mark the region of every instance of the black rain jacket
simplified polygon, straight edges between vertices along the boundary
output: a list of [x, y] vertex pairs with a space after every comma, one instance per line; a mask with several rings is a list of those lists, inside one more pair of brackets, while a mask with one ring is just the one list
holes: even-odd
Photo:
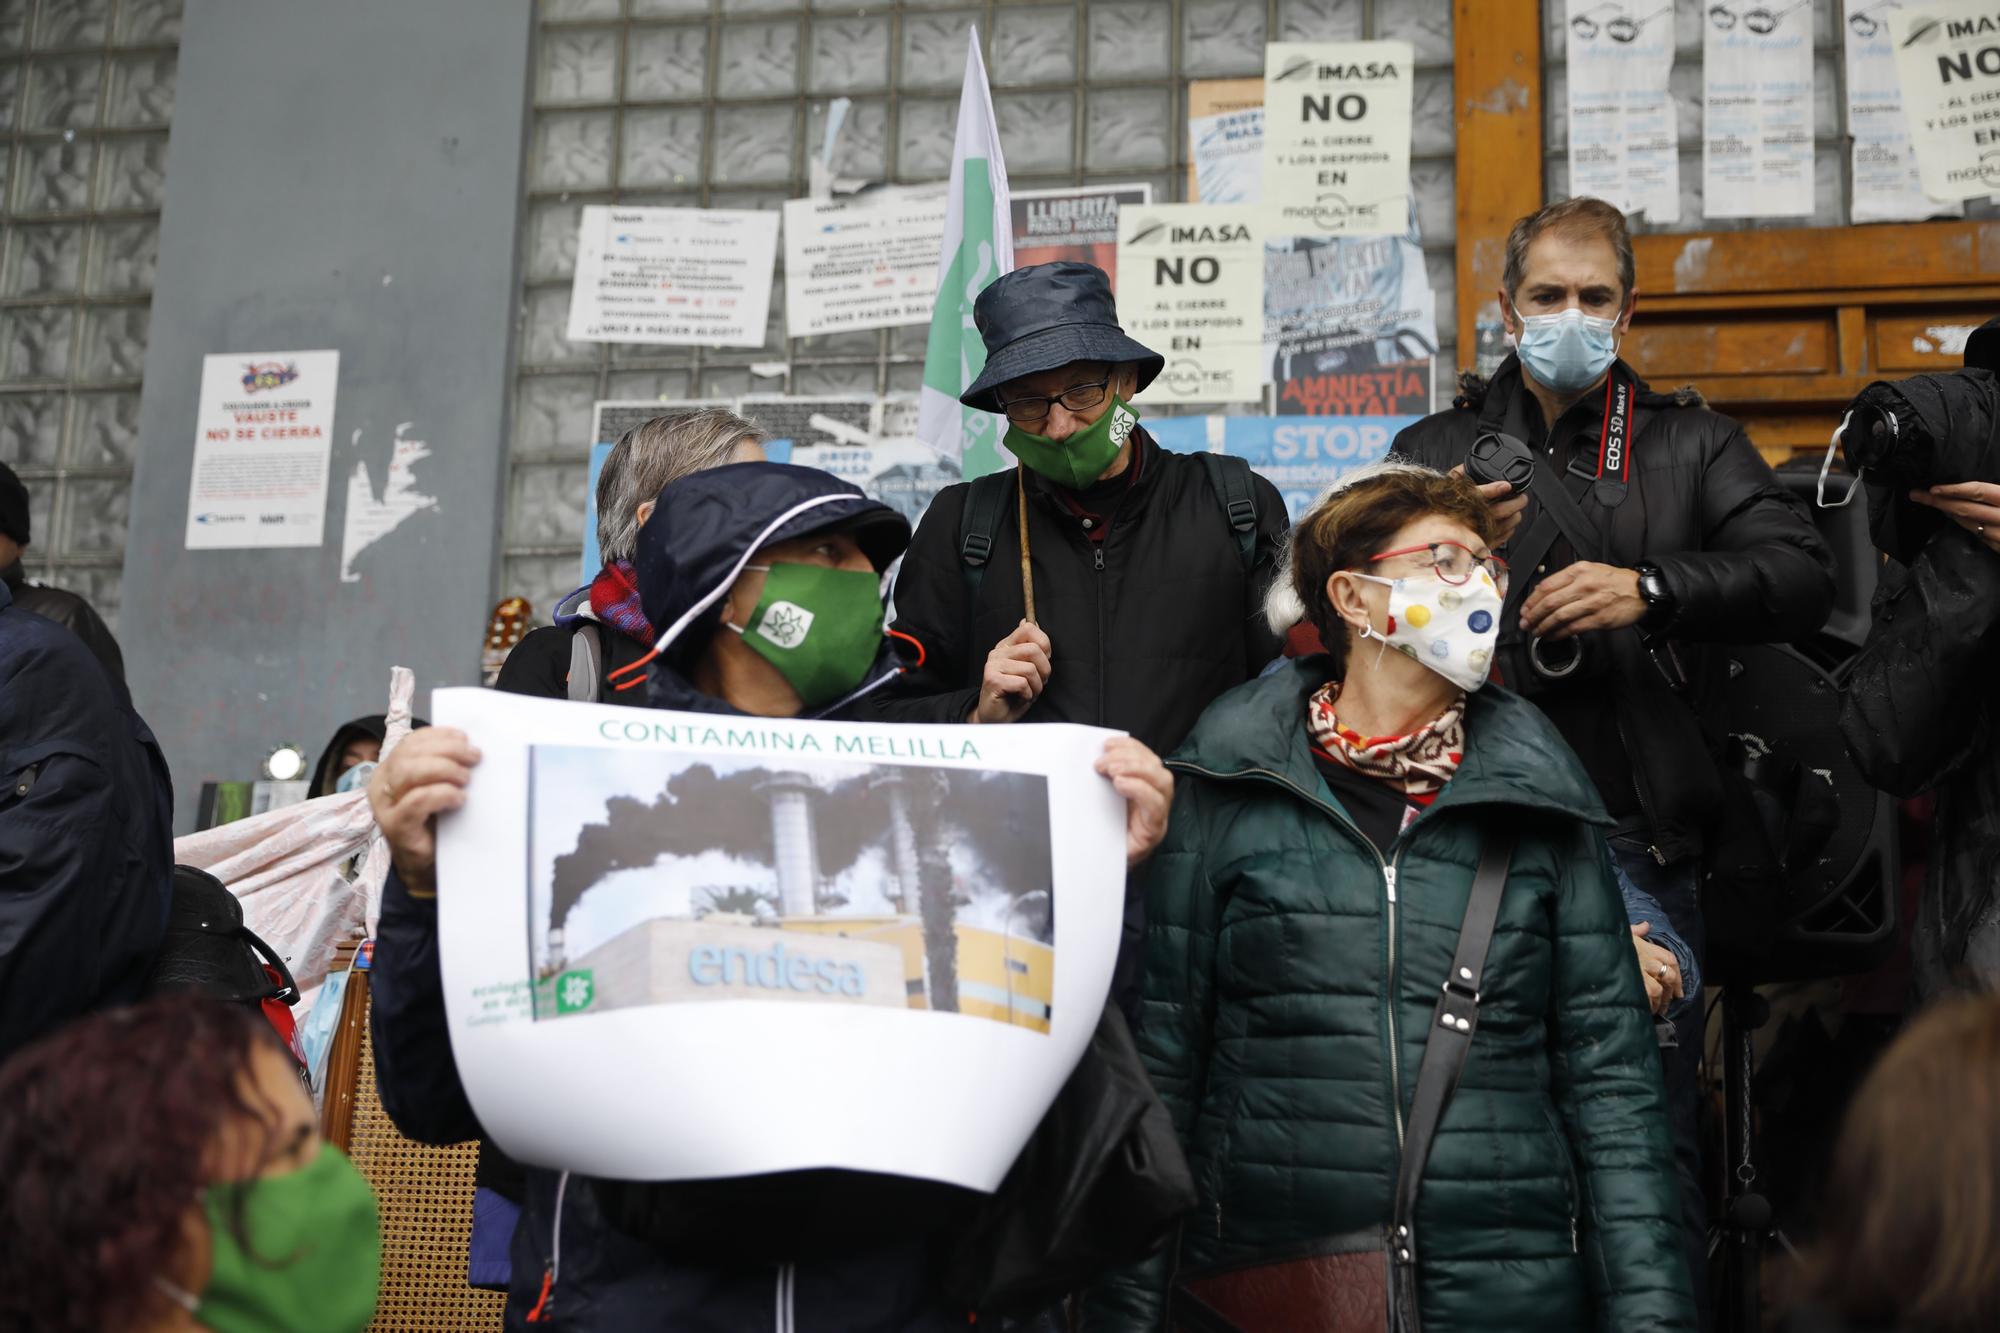
[[147, 726], [122, 699], [122, 686], [102, 670], [81, 638], [56, 623], [16, 607], [6, 583], [0, 581], [0, 1058], [86, 1011], [139, 999], [166, 931], [173, 868], [171, 779], [164, 758]]
[[[1635, 784], [1649, 843], [1665, 862], [1698, 853], [1720, 797], [1719, 777], [1698, 710], [1703, 691], [1725, 667], [1720, 657], [1701, 651], [1704, 643], [1788, 642], [1817, 632], [1831, 610], [1835, 587], [1833, 559], [1798, 499], [1784, 489], [1734, 420], [1706, 408], [1692, 391], [1655, 394], [1621, 360], [1614, 370], [1637, 381], [1627, 498], [1610, 512], [1585, 497], [1579, 503], [1602, 532], [1608, 527], [1606, 562], [1627, 567], [1647, 560], [1659, 566], [1679, 609], [1664, 631], [1688, 673], [1691, 694], [1678, 695], [1631, 635], [1616, 636], [1611, 676], [1590, 687], [1615, 692], [1606, 710], [1615, 721], [1618, 745], [1564, 731], [1602, 793], [1621, 781]], [[1469, 377], [1455, 407], [1428, 417], [1398, 434], [1393, 453], [1444, 471], [1464, 463], [1488, 394], [1507, 396], [1500, 428], [1565, 461], [1573, 451], [1595, 461], [1606, 403], [1602, 389], [1588, 394], [1548, 429], [1512, 355], [1486, 383]], [[1541, 508], [1532, 498], [1517, 536], [1527, 534]], [[1535, 571], [1515, 570], [1515, 580], [1532, 578]], [[1571, 495], [1585, 495], [1573, 476]], [[1553, 478], [1545, 467], [1535, 485]]]
[[[1024, 722], [1071, 722], [1125, 730], [1164, 757], [1179, 745], [1211, 700], [1254, 676], [1277, 655], [1282, 641], [1263, 622], [1262, 603], [1289, 525], [1284, 499], [1267, 479], [1252, 477], [1258, 527], [1252, 568], [1246, 572], [1238, 539], [1199, 459], [1165, 451], [1142, 428], [1135, 431], [1137, 476], [1119, 498], [1107, 535], [1093, 543], [1056, 484], [1030, 470], [1025, 478], [1037, 622], [1051, 640], [1051, 676]], [[969, 606], [959, 537], [969, 482], [946, 488], [934, 499], [915, 532], [895, 587], [896, 631], [919, 640], [925, 654], [919, 668], [863, 704], [865, 715], [884, 722], [962, 723], [976, 704], [987, 655], [1025, 618], [1017, 504], [1009, 492], [974, 606]]]
[[[1869, 781], [1900, 798], [1935, 789], [1937, 797], [1928, 872], [1912, 934], [1912, 961], [1918, 991], [1925, 999], [1951, 990], [2000, 990], [2000, 754], [1995, 754], [1992, 691], [2000, 661], [2000, 556], [1938, 512], [1914, 505], [1898, 487], [1868, 484], [1871, 537], [1886, 556], [1874, 600], [1870, 634], [1844, 680], [1842, 730], [1850, 752]], [[1907, 395], [1931, 438], [1952, 440], [1957, 455], [1984, 454], [1983, 479], [2000, 479], [2000, 384], [1988, 373], [1927, 377], [1933, 393]], [[1970, 478], [1938, 475], [1937, 483]]]

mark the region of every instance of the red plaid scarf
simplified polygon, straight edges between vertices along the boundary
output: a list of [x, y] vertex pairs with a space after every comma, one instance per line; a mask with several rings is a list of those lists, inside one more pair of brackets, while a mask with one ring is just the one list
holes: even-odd
[[606, 565], [591, 583], [589, 593], [590, 606], [598, 619], [650, 648], [658, 637], [644, 614], [636, 581], [635, 567], [628, 561], [618, 560]]
[[1366, 737], [1339, 724], [1334, 707], [1339, 691], [1339, 682], [1329, 682], [1313, 694], [1308, 703], [1307, 720], [1312, 743], [1331, 759], [1361, 773], [1402, 789], [1409, 801], [1427, 806], [1450, 780], [1462, 761], [1464, 746], [1464, 695], [1460, 696], [1433, 721], [1405, 736]]

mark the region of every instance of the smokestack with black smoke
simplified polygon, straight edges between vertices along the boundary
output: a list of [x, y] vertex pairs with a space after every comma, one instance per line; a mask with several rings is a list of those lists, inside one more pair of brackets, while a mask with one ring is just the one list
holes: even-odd
[[[712, 850], [774, 868], [772, 808], [767, 791], [774, 771], [755, 768], [720, 777], [708, 764], [695, 764], [674, 775], [654, 801], [621, 796], [609, 799], [603, 821], [583, 826], [574, 849], [556, 857], [549, 922], [560, 931], [583, 894], [613, 872], [652, 865], [662, 857], [693, 857]], [[908, 766], [899, 770], [921, 868], [949, 895], [948, 851], [955, 844], [966, 846], [992, 886], [1017, 899], [1049, 889], [1050, 872], [1045, 785], [1013, 774]], [[878, 846], [899, 870], [889, 787], [878, 768], [817, 787], [809, 796], [819, 876], [835, 880]], [[932, 915], [949, 906], [942, 900], [931, 907]]]

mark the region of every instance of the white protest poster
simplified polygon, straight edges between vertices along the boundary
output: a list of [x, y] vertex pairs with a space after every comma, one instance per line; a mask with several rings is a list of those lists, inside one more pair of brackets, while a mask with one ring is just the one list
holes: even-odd
[[1262, 200], [1270, 212], [1269, 232], [1275, 235], [1363, 235], [1401, 232], [1407, 217], [1414, 53], [1408, 41], [1344, 43], [1271, 43], [1266, 46], [1266, 86], [1262, 165]]
[[1570, 0], [1567, 29], [1569, 190], [1572, 197], [1600, 197], [1628, 214], [1641, 213], [1655, 224], [1679, 220], [1680, 197], [1676, 110], [1668, 87], [1674, 52], [1674, 13], [1668, 0], [1607, 0], [1593, 5], [1586, 0]]
[[338, 350], [209, 354], [203, 360], [185, 542], [186, 549], [317, 547], [323, 542], [339, 359]]
[[2000, 8], [1989, 0], [1911, 0], [1890, 16], [1890, 32], [1908, 125], [1925, 194], [1935, 199], [1956, 201], [2000, 191]]
[[1715, 4], [1704, 15], [1704, 217], [1712, 218], [1809, 216], [1814, 208], [1812, 8], [1808, 0], [1792, 0], [1769, 7], [1738, 10]]
[[1852, 222], [1917, 220], [1960, 211], [1956, 204], [1932, 200], [1923, 191], [1903, 103], [1890, 36], [1890, 17], [1905, 0], [1843, 0], [1845, 27], [1844, 42], [1848, 131], [1851, 138]]
[[775, 212], [614, 206], [585, 206], [579, 224], [577, 258], [567, 334], [569, 340], [682, 345], [760, 347], [765, 343], [780, 217]]
[[928, 323], [931, 319], [948, 208], [948, 185], [887, 188], [848, 198], [789, 200], [784, 205], [785, 280], [789, 337], [800, 337], [860, 329]]
[[1145, 393], [1155, 401], [1209, 403], [1262, 401], [1264, 259], [1261, 223], [1267, 211], [1253, 205], [1157, 204], [1121, 212], [1118, 258], [1120, 316], [1129, 335], [1165, 357], [1165, 369]]
[[538, 1165], [635, 1180], [679, 1180], [818, 1168], [883, 1172], [993, 1190], [1085, 1049], [1108, 995], [1123, 911], [1125, 802], [1091, 768], [1110, 732], [1068, 725], [1001, 728], [896, 726], [699, 715], [533, 699], [462, 687], [434, 694], [433, 720], [463, 729], [482, 753], [462, 809], [438, 821], [440, 963], [454, 1057], [479, 1122], [508, 1154]]

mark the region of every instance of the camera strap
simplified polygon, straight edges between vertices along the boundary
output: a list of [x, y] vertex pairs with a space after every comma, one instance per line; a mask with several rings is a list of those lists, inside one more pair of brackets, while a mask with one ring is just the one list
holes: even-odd
[[1594, 498], [1607, 509], [1615, 509], [1624, 502], [1628, 489], [1632, 418], [1636, 387], [1631, 378], [1621, 375], [1615, 362], [1606, 380], [1606, 398], [1595, 481], [1593, 489]]

